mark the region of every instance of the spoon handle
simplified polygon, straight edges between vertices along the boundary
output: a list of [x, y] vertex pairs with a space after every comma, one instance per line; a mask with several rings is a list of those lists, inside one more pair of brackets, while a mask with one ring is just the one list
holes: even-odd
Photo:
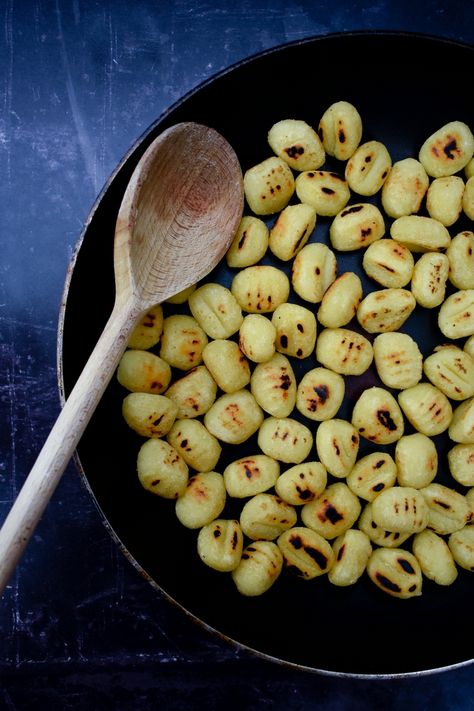
[[4, 590], [69, 461], [74, 453], [76, 446], [114, 373], [137, 319], [138, 315], [133, 309], [120, 308], [116, 305], [92, 353], [67, 400], [0, 530], [0, 597]]

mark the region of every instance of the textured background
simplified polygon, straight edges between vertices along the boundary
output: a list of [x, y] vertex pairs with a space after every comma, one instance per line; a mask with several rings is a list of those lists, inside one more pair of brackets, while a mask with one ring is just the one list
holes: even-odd
[[[59, 411], [56, 375], [56, 337], [59, 308], [67, 267], [88, 212], [112, 170], [133, 142], [167, 107], [212, 74], [254, 53], [296, 39], [333, 32], [362, 29], [404, 29], [474, 43], [474, 13], [472, 0], [401, 2], [258, 0], [238, 2], [87, 0], [1, 0], [0, 15], [0, 521], [4, 517]], [[215, 709], [228, 708], [343, 709], [472, 709], [474, 705], [473, 667], [412, 679], [362, 681], [322, 676], [276, 666], [228, 646], [201, 629], [156, 594], [135, 571], [113, 544], [73, 466], [69, 466], [0, 605], [0, 710], [27, 709]], [[407, 81], [422, 80], [422, 58]], [[357, 655], [358, 640], [348, 640]]]

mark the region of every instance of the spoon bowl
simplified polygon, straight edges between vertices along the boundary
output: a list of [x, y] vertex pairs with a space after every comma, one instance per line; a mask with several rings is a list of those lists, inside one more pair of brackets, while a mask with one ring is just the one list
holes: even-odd
[[243, 181], [239, 161], [231, 146], [217, 131], [200, 124], [185, 121], [168, 128], [153, 141], [135, 168], [125, 192], [117, 217], [114, 243], [115, 301], [111, 315], [92, 353], [69, 396], [0, 531], [0, 595], [7, 584], [70, 459], [116, 368], [138, 319], [148, 309], [200, 280], [216, 266], [228, 248], [237, 229], [243, 211]]

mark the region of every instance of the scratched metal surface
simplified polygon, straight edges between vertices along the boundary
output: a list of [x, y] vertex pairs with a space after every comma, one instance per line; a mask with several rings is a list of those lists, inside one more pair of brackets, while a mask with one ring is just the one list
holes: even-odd
[[[371, 2], [286, 0], [230, 2], [93, 0], [2, 0], [0, 12], [0, 521], [5, 515], [59, 411], [56, 377], [56, 335], [59, 307], [67, 267], [84, 221], [97, 194], [130, 145], [162, 111], [211, 74], [259, 51], [292, 40], [334, 31], [364, 29], [406, 29], [474, 43], [474, 16], [472, 0], [445, 2]], [[465, 710], [474, 708], [473, 667], [412, 679], [366, 681], [318, 676], [277, 666], [232, 648], [200, 628], [158, 596], [131, 567], [109, 537], [73, 466], [69, 466], [0, 605], [0, 709], [136, 709], [230, 708], [341, 709], [400, 708]], [[422, 78], [422, 65], [414, 68], [414, 81]], [[356, 653], [360, 640], [347, 640]]]

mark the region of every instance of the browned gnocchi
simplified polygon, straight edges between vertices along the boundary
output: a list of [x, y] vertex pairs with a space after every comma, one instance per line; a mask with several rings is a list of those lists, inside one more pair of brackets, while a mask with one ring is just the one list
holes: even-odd
[[[268, 129], [268, 145], [275, 154], [248, 169], [243, 177], [248, 214], [243, 216], [225, 258], [226, 268], [150, 310], [140, 319], [117, 370], [117, 381], [128, 392], [123, 402], [123, 420], [141, 438], [136, 474], [143, 489], [174, 502], [177, 522], [197, 532], [196, 554], [205, 566], [229, 575], [241, 595], [263, 595], [282, 574], [293, 573], [315, 586], [323, 575], [331, 584], [344, 588], [366, 576], [383, 592], [401, 600], [422, 594], [423, 577], [443, 587], [455, 583], [459, 568], [474, 569], [474, 233], [462, 225], [474, 216], [474, 141], [470, 128], [460, 122], [449, 123], [427, 139], [417, 155], [391, 163], [390, 146], [376, 140], [364, 140], [360, 115], [352, 104], [340, 100], [323, 113], [317, 130], [299, 118], [277, 121]], [[428, 347], [418, 338], [416, 317], [425, 310], [435, 326], [437, 343]], [[328, 156], [346, 164], [336, 172]]]

